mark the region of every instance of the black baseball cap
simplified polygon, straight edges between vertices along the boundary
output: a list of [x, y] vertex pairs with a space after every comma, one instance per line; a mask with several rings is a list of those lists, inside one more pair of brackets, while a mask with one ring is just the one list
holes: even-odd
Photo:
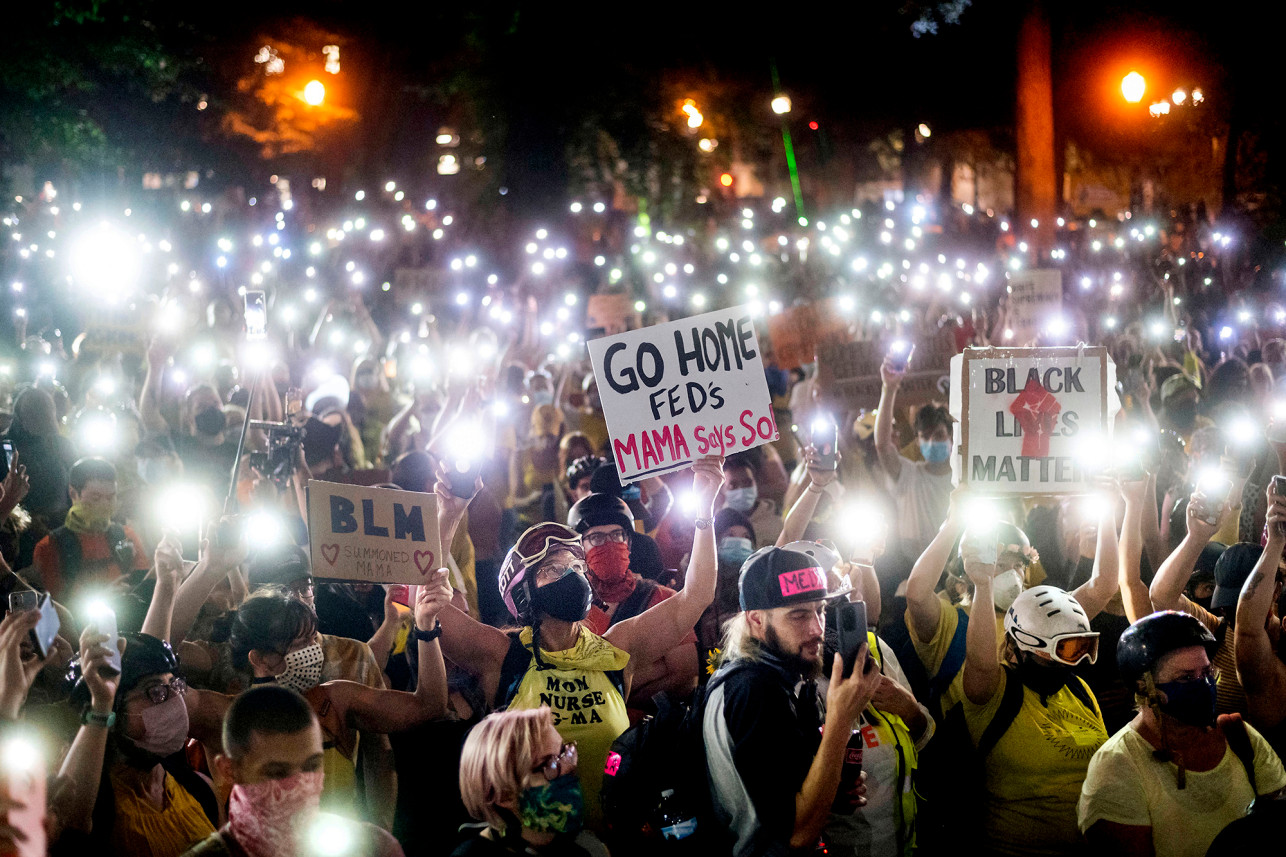
[[1262, 555], [1263, 549], [1259, 544], [1242, 542], [1229, 546], [1219, 557], [1214, 570], [1216, 584], [1211, 600], [1211, 609], [1235, 607], [1243, 585]]
[[739, 577], [740, 607], [742, 611], [770, 609], [819, 600], [829, 600], [847, 596], [849, 589], [829, 593], [826, 573], [813, 557], [800, 552], [776, 547], [767, 547], [757, 551], [744, 562]]

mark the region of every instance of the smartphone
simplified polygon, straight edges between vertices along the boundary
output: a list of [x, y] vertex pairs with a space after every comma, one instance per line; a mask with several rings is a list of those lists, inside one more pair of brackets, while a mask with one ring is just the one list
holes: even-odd
[[[1286, 497], [1286, 476], [1276, 475], [1272, 478], [1270, 491], [1273, 495]], [[1277, 524], [1279, 531], [1286, 532], [1286, 522]]]
[[108, 677], [118, 675], [121, 671], [121, 657], [118, 646], [119, 639], [116, 613], [107, 603], [101, 600], [95, 600], [90, 603], [86, 610], [88, 618], [88, 624], [92, 624], [99, 634], [106, 635], [109, 639], [102, 644], [112, 653], [108, 660], [108, 665], [99, 671]]
[[902, 340], [896, 340], [889, 347], [887, 354], [891, 367], [900, 372], [906, 372], [915, 350], [915, 345]]
[[0, 444], [0, 480], [7, 478], [15, 451], [12, 440], [4, 439]]
[[45, 827], [46, 801], [46, 761], [38, 746], [27, 735], [9, 735], [0, 744], [0, 793], [7, 802], [21, 802], [22, 808], [11, 809], [0, 817], [0, 822], [22, 834], [21, 840], [13, 843], [13, 851], [7, 847], [2, 851], [8, 857], [44, 857], [47, 853], [47, 839]]
[[392, 592], [392, 601], [405, 607], [412, 607], [412, 602], [410, 595], [410, 586], [399, 584], [390, 584], [389, 587]]
[[836, 423], [828, 418], [818, 418], [813, 421], [811, 431], [811, 443], [818, 451], [817, 468], [827, 470], [836, 470], [838, 465], [838, 427]]
[[843, 659], [843, 677], [847, 678], [851, 676], [855, 667], [857, 655], [861, 648], [867, 641], [867, 612], [865, 602], [841, 600], [836, 607], [836, 616], [838, 636], [838, 651]]
[[481, 463], [471, 461], [467, 459], [456, 459], [448, 468], [449, 481], [452, 494], [463, 499], [471, 499], [475, 492], [476, 481], [480, 473]]
[[244, 316], [247, 338], [252, 339], [264, 338], [266, 334], [267, 314], [265, 293], [261, 291], [247, 291], [244, 296]]
[[998, 558], [998, 544], [993, 529], [989, 527], [982, 531], [976, 532], [967, 532], [965, 536], [965, 544], [977, 553], [978, 561], [987, 564], [994, 564]]
[[223, 548], [233, 548], [242, 540], [242, 520], [236, 516], [217, 521], [212, 525], [210, 537], [214, 545]]
[[12, 612], [23, 612], [31, 610], [38, 609], [40, 594], [37, 590], [24, 589], [14, 591], [9, 594], [9, 610]]
[[37, 655], [42, 661], [49, 656], [60, 628], [60, 620], [52, 599], [48, 595], [29, 590], [22, 590], [10, 593], [10, 609], [21, 611], [36, 609], [40, 610], [40, 617], [35, 628], [30, 633], [30, 640]]
[[1223, 476], [1204, 479], [1198, 488], [1198, 497], [1200, 501], [1198, 512], [1200, 519], [1212, 526], [1218, 524], [1225, 504], [1228, 500], [1233, 486], [1232, 481]]

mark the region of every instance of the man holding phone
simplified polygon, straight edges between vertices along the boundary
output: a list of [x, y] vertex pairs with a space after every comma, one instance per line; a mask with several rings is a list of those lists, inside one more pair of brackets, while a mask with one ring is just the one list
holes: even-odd
[[851, 659], [858, 667], [845, 679], [842, 656], [836, 655], [823, 713], [815, 683], [822, 670], [826, 603], [847, 594], [828, 592], [825, 572], [807, 554], [774, 547], [758, 551], [743, 563], [739, 584], [741, 613], [729, 621], [724, 640], [722, 665], [708, 685], [703, 720], [703, 734], [715, 813], [735, 838], [734, 856], [784, 852], [789, 848], [810, 848], [816, 844], [835, 800], [852, 725], [880, 687], [880, 674], [864, 642]]

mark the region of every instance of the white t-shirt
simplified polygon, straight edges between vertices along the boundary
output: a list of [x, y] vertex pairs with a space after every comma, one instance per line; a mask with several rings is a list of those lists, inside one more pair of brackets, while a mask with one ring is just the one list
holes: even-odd
[[896, 505], [898, 535], [910, 552], [918, 556], [932, 540], [948, 513], [950, 495], [953, 488], [951, 470], [937, 476], [927, 470], [929, 464], [902, 459], [898, 479], [888, 478], [890, 492]]
[[[1243, 815], [1255, 796], [1241, 760], [1229, 747], [1217, 767], [1207, 772], [1186, 772], [1186, 788], [1178, 790], [1176, 765], [1154, 759], [1152, 746], [1131, 724], [1112, 736], [1092, 758], [1078, 804], [1078, 825], [1083, 833], [1100, 820], [1126, 825], [1151, 827], [1155, 854], [1159, 857], [1203, 857], [1222, 828]], [[1253, 727], [1245, 726], [1252, 744], [1258, 792], [1264, 795], [1286, 787], [1286, 773], [1276, 753]]]

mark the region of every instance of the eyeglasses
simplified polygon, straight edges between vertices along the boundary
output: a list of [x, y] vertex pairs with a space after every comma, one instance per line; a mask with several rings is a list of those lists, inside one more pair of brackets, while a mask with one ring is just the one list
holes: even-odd
[[601, 546], [610, 542], [619, 543], [627, 543], [627, 535], [625, 531], [619, 527], [607, 532], [587, 533], [582, 538], [583, 542], [587, 545], [592, 548]]
[[578, 763], [578, 753], [576, 741], [561, 744], [559, 753], [555, 756], [548, 756], [532, 769], [533, 774], [538, 773], [544, 775], [547, 780], [552, 781], [562, 775], [575, 771]]
[[183, 696], [189, 688], [186, 683], [181, 677], [174, 677], [169, 684], [158, 684], [147, 688], [143, 693], [150, 702], [157, 705], [164, 703], [174, 695]]
[[1199, 672], [1185, 672], [1169, 680], [1169, 681], [1183, 683], [1201, 681], [1218, 681], [1220, 674], [1218, 667], [1210, 666]]
[[568, 573], [586, 574], [588, 570], [587, 564], [583, 561], [575, 560], [564, 566], [543, 566], [537, 571], [536, 578], [538, 583], [543, 582], [547, 583], [560, 579]]
[[1087, 658], [1092, 665], [1097, 660], [1099, 645], [1099, 636], [1097, 632], [1085, 634], [1064, 635], [1053, 638], [1052, 654], [1053, 659], [1070, 666], [1076, 666]]
[[313, 591], [314, 586], [314, 582], [312, 578], [305, 578], [307, 579], [287, 585], [282, 588], [288, 593], [298, 595], [303, 595]]

